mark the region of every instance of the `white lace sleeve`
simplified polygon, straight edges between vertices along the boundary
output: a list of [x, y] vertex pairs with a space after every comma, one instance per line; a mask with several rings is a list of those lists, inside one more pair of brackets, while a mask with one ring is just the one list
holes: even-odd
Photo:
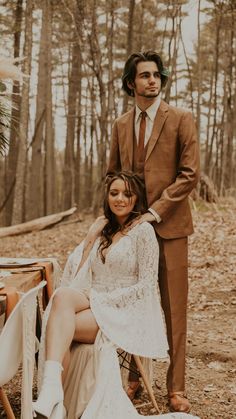
[[75, 277], [75, 275], [82, 257], [82, 256], [84, 241], [82, 241], [79, 246], [77, 246], [69, 256], [66, 263], [63, 273], [60, 286], [68, 286], [72, 281]]
[[[145, 222], [134, 228], [132, 234], [132, 245], [134, 254], [137, 262], [138, 278], [137, 283], [128, 287], [120, 287], [114, 290], [107, 292], [98, 292], [94, 289], [91, 290], [90, 300], [92, 312], [93, 311], [100, 328], [109, 339], [127, 352], [149, 357], [166, 357], [167, 353], [167, 343], [165, 329], [160, 306], [159, 296], [157, 290], [158, 268], [158, 257], [159, 253], [158, 246], [153, 227], [148, 223]], [[129, 255], [125, 261], [128, 267], [129, 261]]]
[[84, 242], [83, 240], [80, 245], [76, 247], [69, 257], [66, 263], [63, 273], [62, 277], [61, 286], [67, 286], [75, 288], [80, 290], [84, 292], [88, 297], [90, 292], [91, 284], [90, 256], [86, 261], [78, 272], [78, 267], [80, 263], [82, 257]]

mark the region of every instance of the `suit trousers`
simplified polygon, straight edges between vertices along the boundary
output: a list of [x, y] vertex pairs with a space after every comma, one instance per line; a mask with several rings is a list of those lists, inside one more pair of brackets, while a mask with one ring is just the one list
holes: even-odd
[[[187, 315], [188, 279], [188, 241], [187, 237], [175, 239], [164, 239], [157, 235], [160, 250], [159, 265], [159, 284], [161, 300], [161, 304], [164, 312], [167, 330], [167, 336], [169, 348], [170, 363], [167, 374], [167, 387], [168, 393], [185, 390], [185, 365], [186, 343]], [[136, 365], [132, 356], [130, 367], [129, 381], [138, 381], [138, 372], [135, 374]]]
[[175, 239], [164, 239], [157, 235], [160, 250], [159, 267], [159, 285], [161, 298], [161, 302], [165, 317], [167, 332], [167, 336], [169, 348], [170, 363], [167, 374], [167, 387], [168, 393], [176, 391], [184, 391], [185, 387], [185, 365], [186, 343], [187, 321], [187, 308], [188, 286], [188, 241], [187, 237]]

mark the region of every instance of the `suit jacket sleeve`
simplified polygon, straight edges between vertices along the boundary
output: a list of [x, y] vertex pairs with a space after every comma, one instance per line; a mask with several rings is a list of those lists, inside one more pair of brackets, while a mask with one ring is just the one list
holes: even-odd
[[173, 182], [163, 190], [159, 199], [152, 203], [151, 207], [156, 211], [163, 221], [171, 215], [175, 210], [179, 203], [187, 198], [189, 194], [196, 185], [199, 177], [199, 151], [197, 135], [194, 121], [191, 112], [186, 112], [182, 115], [179, 126], [178, 139], [179, 145], [178, 156], [177, 174]]

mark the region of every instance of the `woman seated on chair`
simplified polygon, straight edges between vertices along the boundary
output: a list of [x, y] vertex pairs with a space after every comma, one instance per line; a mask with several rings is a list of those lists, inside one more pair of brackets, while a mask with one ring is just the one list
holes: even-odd
[[[37, 401], [32, 404], [36, 417], [63, 418], [63, 413], [60, 409], [63, 404], [62, 365], [66, 358], [72, 341], [87, 343], [94, 343], [97, 351], [96, 380], [94, 393], [80, 419], [135, 419], [140, 417], [122, 388], [116, 349], [121, 348], [129, 353], [150, 358], [166, 357], [168, 348], [157, 288], [158, 270], [158, 245], [153, 227], [147, 222], [139, 223], [139, 216], [146, 211], [145, 190], [142, 182], [137, 175], [127, 172], [120, 172], [109, 179], [105, 188], [104, 215], [98, 218], [90, 228], [84, 241], [76, 251], [76, 255], [81, 254], [81, 260], [77, 260], [76, 272], [69, 287], [61, 287], [53, 295], [44, 316], [44, 326], [46, 330], [46, 338], [43, 334], [40, 357], [43, 361], [43, 377], [40, 391]], [[176, 414], [176, 418], [191, 416]], [[175, 413], [169, 417], [174, 418]]]

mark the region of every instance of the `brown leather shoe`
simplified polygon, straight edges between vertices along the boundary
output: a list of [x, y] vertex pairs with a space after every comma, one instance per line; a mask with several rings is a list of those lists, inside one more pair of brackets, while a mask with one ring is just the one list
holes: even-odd
[[188, 413], [190, 412], [191, 406], [186, 396], [185, 396], [183, 392], [173, 392], [169, 394], [169, 403], [170, 411], [175, 412], [181, 412]]
[[141, 386], [140, 381], [132, 381], [128, 383], [128, 386], [126, 392], [127, 395], [131, 401], [140, 395], [141, 391], [142, 391], [142, 387]]

